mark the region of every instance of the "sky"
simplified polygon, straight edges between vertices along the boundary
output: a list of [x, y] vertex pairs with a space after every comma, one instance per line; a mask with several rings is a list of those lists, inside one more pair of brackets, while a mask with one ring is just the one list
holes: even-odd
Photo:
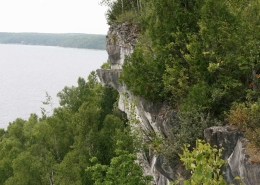
[[51, 33], [77, 33], [100, 34], [106, 34], [108, 30], [108, 26], [105, 19], [105, 13], [108, 8], [104, 6], [99, 5], [100, 0], [0, 0], [0, 32], [28, 32]]

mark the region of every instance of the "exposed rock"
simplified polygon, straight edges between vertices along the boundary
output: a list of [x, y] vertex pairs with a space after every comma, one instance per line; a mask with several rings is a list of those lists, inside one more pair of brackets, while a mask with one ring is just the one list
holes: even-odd
[[[127, 88], [125, 84], [119, 82], [119, 78], [124, 61], [126, 56], [128, 56], [132, 53], [137, 42], [137, 35], [140, 30], [139, 24], [119, 23], [111, 26], [109, 29], [107, 36], [107, 44], [106, 48], [109, 56], [109, 61], [111, 65], [111, 70], [107, 70], [101, 69], [97, 70], [97, 73], [103, 86], [108, 86], [112, 87], [118, 91], [120, 96], [118, 108], [127, 114], [128, 118], [134, 122], [138, 122], [138, 124], [133, 124], [133, 126], [139, 129], [143, 134], [145, 139], [149, 140], [155, 134], [165, 135], [167, 130], [171, 128], [170, 122], [176, 119], [176, 113], [168, 108], [165, 104], [153, 104], [140, 97], [133, 95]], [[151, 149], [148, 154], [144, 152], [139, 154], [139, 159], [144, 170], [145, 175], [149, 175], [153, 176], [154, 185], [165, 185], [169, 184], [169, 179], [172, 179], [172, 171], [170, 167], [163, 167], [163, 156], [157, 156]]]
[[[132, 126], [138, 128], [143, 134], [145, 139], [150, 140], [154, 135], [158, 134], [164, 137], [168, 131], [172, 129], [173, 123], [178, 124], [177, 112], [173, 110], [165, 103], [152, 103], [147, 101], [141, 97], [133, 95], [127, 88], [124, 83], [120, 83], [118, 80], [121, 70], [108, 70], [98, 69], [97, 73], [104, 87], [105, 86], [109, 86], [114, 88], [118, 91], [120, 95], [119, 102], [118, 106], [120, 110], [125, 112], [130, 120], [137, 123]], [[144, 169], [146, 175], [150, 175], [153, 176], [154, 184], [159, 185], [165, 185], [169, 184], [169, 180], [177, 179], [179, 172], [180, 174], [185, 170], [181, 167], [174, 168], [171, 166], [165, 166], [164, 159], [162, 155], [156, 155], [153, 151], [149, 151], [148, 155], [143, 153], [139, 155], [139, 159], [142, 161], [142, 165]]]
[[[154, 103], [147, 101], [141, 97], [133, 95], [127, 88], [125, 84], [119, 80], [122, 67], [126, 56], [128, 56], [132, 53], [137, 42], [137, 36], [140, 29], [139, 25], [127, 23], [119, 23], [111, 26], [109, 29], [107, 37], [107, 51], [109, 55], [109, 60], [111, 64], [111, 70], [99, 69], [97, 73], [103, 85], [106, 86], [112, 87], [118, 91], [120, 96], [118, 108], [127, 114], [128, 118], [137, 124], [132, 124], [132, 127], [137, 128], [143, 135], [144, 139], [150, 140], [154, 135], [158, 135], [165, 137], [170, 130], [179, 124], [177, 116], [177, 112], [169, 107], [166, 102], [158, 103]], [[242, 177], [242, 183], [246, 185], [255, 185], [260, 184], [260, 164], [251, 164], [245, 152], [245, 147], [246, 141], [243, 137], [243, 133], [228, 126], [220, 127], [216, 127], [207, 128], [204, 132], [205, 139], [212, 145], [217, 145], [219, 148], [224, 147], [223, 155], [223, 159], [227, 161], [227, 165], [222, 169], [225, 173], [224, 177], [228, 183], [238, 185], [240, 182], [234, 181], [234, 177], [238, 176]], [[150, 150], [147, 155], [147, 152], [140, 153], [139, 157], [146, 175], [152, 175], [153, 177], [154, 184], [159, 185], [168, 185], [170, 180], [174, 180], [178, 177], [178, 173], [183, 173], [184, 171], [183, 166], [164, 166], [164, 158], [162, 154], [156, 155], [154, 151]]]
[[[209, 128], [204, 131], [204, 135], [207, 141], [212, 145], [216, 145], [224, 148], [223, 155], [223, 159], [227, 162], [227, 166], [223, 169], [225, 173], [225, 177], [226, 181], [230, 184], [238, 185], [241, 183], [247, 185], [253, 185], [260, 184], [260, 164], [252, 164], [249, 159], [249, 157], [246, 153], [245, 148], [248, 141], [243, 137], [243, 133], [239, 132], [237, 129], [233, 129], [228, 126], [223, 127], [213, 127]], [[235, 179], [234, 181], [235, 177], [240, 177], [241, 181]]]
[[228, 126], [213, 126], [215, 127], [211, 127], [204, 130], [204, 136], [207, 142], [211, 144], [211, 146], [217, 145], [220, 149], [222, 146], [225, 150], [223, 152], [224, 161], [225, 160], [227, 160], [234, 150], [235, 147], [238, 139], [244, 135], [236, 129], [232, 129]]
[[125, 56], [129, 56], [133, 51], [137, 41], [137, 36], [140, 30], [140, 26], [138, 24], [126, 23], [117, 23], [112, 25], [111, 25], [107, 34], [106, 41], [106, 49], [108, 53], [109, 57], [109, 60], [111, 64], [111, 68], [114, 69], [122, 69], [123, 61], [124, 63]]
[[[246, 153], [245, 148], [246, 145], [248, 141], [244, 138], [240, 137], [238, 141], [236, 146], [232, 154], [229, 158], [228, 160], [228, 164], [231, 170], [233, 177], [241, 177], [241, 182], [246, 185], [253, 185], [260, 184], [260, 164], [254, 164], [250, 162], [249, 157]], [[237, 184], [239, 184], [239, 182], [234, 183]]]

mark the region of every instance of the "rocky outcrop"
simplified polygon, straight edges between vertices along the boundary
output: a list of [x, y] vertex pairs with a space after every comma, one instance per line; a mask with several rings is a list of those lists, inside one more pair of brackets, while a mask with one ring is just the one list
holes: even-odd
[[[166, 102], [158, 103], [149, 102], [142, 98], [143, 97], [133, 95], [127, 88], [125, 84], [119, 80], [122, 67], [126, 56], [128, 56], [132, 53], [137, 42], [137, 36], [140, 29], [139, 25], [127, 23], [118, 23], [111, 26], [108, 32], [107, 39], [107, 51], [109, 55], [109, 60], [111, 65], [111, 69], [100, 69], [96, 71], [104, 87], [105, 86], [112, 87], [118, 91], [120, 96], [118, 107], [127, 114], [128, 118], [133, 122], [132, 127], [138, 129], [143, 135], [143, 140], [150, 140], [156, 135], [164, 137], [176, 126], [178, 126], [179, 122], [177, 116], [177, 112], [168, 106]], [[212, 145], [216, 145], [224, 148], [223, 155], [223, 159], [227, 161], [227, 165], [221, 169], [225, 172], [224, 176], [228, 183], [238, 185], [240, 182], [233, 179], [238, 176], [242, 178], [241, 182], [245, 185], [253, 185], [260, 184], [260, 165], [251, 163], [245, 151], [245, 145], [247, 141], [243, 138], [243, 134], [236, 129], [226, 126], [224, 127], [213, 127], [209, 128], [204, 131], [205, 139]], [[153, 150], [139, 153], [139, 159], [146, 175], [150, 175], [153, 176], [153, 183], [157, 185], [168, 185], [170, 180], [177, 179], [178, 175], [184, 172], [183, 166], [165, 166], [164, 162], [164, 158], [162, 154], [156, 154]]]
[[[143, 135], [143, 140], [151, 140], [153, 136], [158, 135], [163, 137], [166, 136], [168, 131], [171, 130], [173, 125], [178, 123], [177, 112], [173, 110], [165, 103], [155, 103], [149, 102], [139, 96], [135, 96], [129, 91], [124, 83], [120, 83], [119, 78], [124, 61], [126, 56], [128, 56], [132, 53], [137, 41], [137, 35], [140, 30], [139, 26], [135, 24], [125, 23], [118, 23], [111, 26], [108, 32], [107, 39], [107, 50], [109, 57], [109, 61], [111, 65], [111, 70], [103, 69], [97, 70], [97, 73], [103, 86], [107, 86], [112, 87], [118, 91], [120, 96], [118, 105], [119, 109], [125, 112], [130, 120], [133, 122], [133, 127], [137, 128]], [[169, 184], [169, 180], [177, 179], [177, 174], [182, 172], [184, 168], [172, 168], [174, 167], [164, 165], [164, 159], [162, 155], [155, 154], [151, 149], [149, 152], [144, 152], [139, 154], [139, 160], [141, 161], [145, 174], [153, 176], [154, 185], [165, 185]]]
[[[118, 91], [120, 96], [118, 106], [120, 110], [125, 112], [130, 120], [133, 122], [133, 127], [137, 128], [143, 135], [145, 140], [151, 140], [155, 135], [159, 135], [163, 137], [167, 135], [167, 131], [171, 130], [174, 124], [178, 124], [177, 112], [171, 109], [167, 104], [163, 103], [152, 103], [147, 101], [141, 97], [135, 96], [129, 91], [125, 85], [118, 80], [121, 70], [106, 70], [98, 69], [97, 73], [103, 85], [103, 86], [107, 86], [112, 87]], [[144, 152], [139, 155], [139, 160], [141, 161], [146, 175], [150, 175], [153, 176], [154, 184], [159, 185], [165, 185], [169, 184], [169, 180], [173, 180], [177, 178], [184, 170], [182, 167], [174, 168], [170, 166], [165, 166], [164, 161], [163, 155], [156, 155], [151, 149], [148, 154]]]
[[111, 68], [114, 69], [122, 69], [122, 65], [125, 59], [125, 56], [129, 56], [133, 51], [137, 41], [137, 36], [140, 31], [140, 27], [138, 24], [126, 23], [128, 22], [124, 23], [117, 23], [110, 26], [106, 39], [106, 49], [108, 53], [109, 57], [109, 60], [111, 64]]
[[231, 155], [228, 159], [228, 166], [230, 167], [233, 177], [241, 177], [241, 182], [244, 184], [249, 185], [253, 185], [260, 184], [260, 164], [256, 164], [252, 163], [249, 159], [249, 156], [246, 154], [245, 147], [247, 143], [247, 140], [244, 138], [239, 138], [239, 139], [233, 152]]
[[212, 146], [216, 145], [217, 146], [220, 148], [224, 147], [223, 148], [225, 149], [222, 154], [224, 158], [224, 160], [227, 160], [234, 150], [234, 149], [239, 138], [243, 136], [243, 134], [236, 129], [234, 128], [233, 130], [231, 127], [227, 126], [213, 126], [215, 127], [211, 127], [204, 130], [204, 136], [206, 141]]
[[[223, 155], [223, 159], [228, 163], [223, 169], [225, 173], [224, 177], [229, 184], [240, 185], [240, 183], [247, 185], [255, 185], [260, 184], [260, 164], [254, 164], [249, 160], [249, 156], [246, 153], [246, 146], [248, 141], [243, 137], [243, 133], [240, 132], [236, 129], [228, 126], [223, 127], [212, 127], [205, 130], [204, 133], [206, 141], [210, 143], [211, 145], [215, 145], [219, 147], [219, 148], [224, 147]], [[235, 180], [235, 177], [240, 177], [241, 180]]]

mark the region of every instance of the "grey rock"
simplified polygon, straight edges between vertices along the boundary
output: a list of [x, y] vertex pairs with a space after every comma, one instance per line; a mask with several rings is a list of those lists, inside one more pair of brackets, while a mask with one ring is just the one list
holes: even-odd
[[[146, 100], [141, 97], [133, 95], [127, 88], [124, 83], [120, 83], [118, 79], [122, 70], [110, 70], [98, 69], [97, 73], [103, 86], [112, 87], [118, 91], [120, 95], [119, 102], [118, 106], [120, 110], [125, 112], [130, 120], [133, 120], [133, 127], [134, 127], [143, 133], [144, 140], [150, 140], [155, 135], [159, 135], [163, 137], [167, 136], [167, 131], [171, 130], [174, 124], [178, 124], [177, 112], [173, 110], [165, 103], [153, 103]], [[153, 151], [149, 151], [148, 155], [143, 152], [138, 157], [142, 164], [145, 174], [153, 176], [154, 184], [159, 185], [165, 185], [169, 184], [169, 180], [174, 180], [178, 178], [178, 174], [184, 171], [183, 167], [177, 166], [179, 167], [165, 166], [164, 161], [163, 154], [156, 155]]]
[[232, 153], [236, 145], [238, 138], [243, 136], [243, 133], [239, 132], [237, 129], [231, 129], [231, 127], [227, 126], [213, 126], [215, 127], [211, 127], [204, 130], [204, 136], [206, 141], [212, 146], [216, 145], [217, 146], [220, 148], [224, 147], [223, 148], [225, 149], [222, 154], [224, 158], [224, 160], [227, 160]]
[[[206, 141], [210, 143], [211, 145], [215, 145], [219, 147], [219, 148], [223, 147], [224, 149], [222, 158], [228, 163], [222, 170], [225, 172], [224, 177], [228, 184], [240, 185], [240, 183], [247, 185], [256, 185], [260, 184], [260, 164], [255, 164], [251, 163], [245, 149], [248, 142], [243, 136], [243, 133], [236, 129], [229, 126], [225, 126], [219, 127], [216, 126], [205, 129], [204, 134]], [[234, 181], [235, 177], [240, 177], [242, 181], [238, 180], [235, 180]]]
[[117, 23], [110, 26], [106, 39], [106, 49], [108, 53], [109, 57], [109, 60], [111, 64], [111, 68], [114, 69], [122, 69], [122, 66], [124, 62], [126, 56], [128, 56], [132, 53], [137, 42], [137, 38], [138, 34], [140, 31], [140, 25], [136, 24], [128, 23]]
[[[107, 36], [107, 45], [106, 47], [111, 65], [111, 70], [103, 69], [98, 69], [97, 73], [103, 86], [112, 87], [118, 91], [120, 96], [119, 101], [118, 108], [126, 113], [128, 117], [128, 119], [133, 121], [132, 128], [137, 129], [143, 134], [143, 140], [149, 140], [155, 135], [157, 135], [165, 138], [173, 128], [178, 126], [179, 123], [177, 115], [177, 111], [172, 109], [166, 102], [158, 103], [152, 103], [139, 96], [135, 96], [129, 91], [124, 83], [119, 80], [122, 67], [126, 56], [131, 55], [137, 42], [140, 26], [136, 24], [126, 23], [118, 23], [110, 26]], [[224, 177], [228, 183], [238, 185], [240, 182], [234, 180], [235, 176], [240, 176], [244, 185], [256, 185], [260, 184], [260, 165], [251, 163], [248, 156], [245, 151], [245, 146], [247, 142], [243, 137], [243, 133], [239, 132], [238, 130], [228, 126], [224, 126], [220, 127], [216, 126], [205, 129], [204, 134], [206, 141], [212, 145], [216, 145], [220, 148], [224, 147], [223, 158], [228, 164], [222, 169], [225, 173]], [[182, 165], [177, 166], [167, 165], [164, 164], [164, 158], [162, 154], [157, 154], [152, 149], [148, 153], [143, 151], [138, 154], [138, 158], [141, 166], [143, 167], [145, 175], [149, 175], [153, 176], [153, 183], [157, 185], [168, 185], [170, 180], [174, 180], [178, 178], [178, 174], [181, 174], [185, 171]]]
[[[228, 164], [231, 170], [233, 177], [239, 177], [241, 178], [241, 182], [246, 185], [259, 185], [260, 183], [260, 164], [254, 164], [249, 160], [249, 156], [246, 153], [245, 148], [247, 144], [248, 141], [244, 138], [240, 137], [233, 152], [229, 158], [228, 160]], [[240, 182], [238, 181], [234, 181], [234, 183], [235, 185], [239, 185]]]

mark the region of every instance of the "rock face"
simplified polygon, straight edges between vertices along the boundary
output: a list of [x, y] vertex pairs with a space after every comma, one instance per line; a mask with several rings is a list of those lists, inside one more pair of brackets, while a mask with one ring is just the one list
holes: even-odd
[[[96, 71], [104, 87], [105, 86], [109, 86], [115, 88], [119, 93], [120, 95], [118, 108], [125, 112], [130, 120], [135, 123], [132, 125], [135, 127], [144, 135], [144, 139], [150, 139], [155, 135], [159, 135], [163, 136], [166, 135], [168, 130], [171, 130], [173, 123], [178, 123], [177, 112], [171, 109], [164, 103], [159, 104], [155, 104], [147, 101], [140, 97], [132, 95], [124, 84], [120, 84], [118, 80], [121, 70], [104, 70], [100, 69]], [[148, 154], [144, 152], [139, 154], [139, 160], [142, 161], [142, 165], [146, 175], [150, 175], [153, 176], [154, 184], [159, 185], [165, 185], [169, 184], [169, 180], [173, 180], [177, 178], [177, 174], [182, 172], [184, 169], [180, 167], [178, 168], [173, 168], [170, 166], [164, 166], [164, 160], [162, 155], [156, 155], [151, 149]]]
[[[235, 129], [226, 126], [224, 127], [212, 127], [205, 130], [204, 133], [205, 139], [212, 145], [216, 145], [224, 148], [223, 155], [224, 160], [227, 161], [227, 165], [223, 169], [225, 173], [224, 177], [229, 184], [239, 185], [241, 183], [247, 185], [255, 185], [260, 184], [260, 164], [252, 164], [249, 159], [249, 156], [246, 154], [245, 147], [248, 141], [244, 138], [242, 133]], [[235, 177], [240, 177], [241, 181], [235, 179], [234, 181]]]
[[260, 184], [260, 164], [252, 164], [254, 163], [250, 162], [249, 157], [245, 152], [245, 146], [247, 142], [244, 138], [239, 138], [239, 139], [235, 148], [228, 160], [228, 164], [231, 170], [231, 172], [234, 177], [238, 176], [242, 178], [242, 183], [248, 185], [253, 185]]
[[140, 30], [140, 26], [138, 24], [124, 23], [118, 23], [111, 26], [110, 26], [106, 39], [106, 49], [108, 53], [109, 57], [109, 60], [111, 64], [111, 68], [114, 69], [122, 69], [122, 65], [126, 56], [128, 56], [132, 53], [137, 41], [137, 34], [138, 34]]
[[[97, 73], [103, 86], [107, 86], [112, 87], [118, 91], [120, 96], [118, 107], [127, 114], [129, 120], [134, 121], [133, 127], [137, 128], [143, 134], [143, 138], [147, 140], [152, 139], [155, 135], [165, 137], [172, 128], [178, 124], [177, 112], [169, 107], [166, 103], [155, 103], [149, 102], [139, 96], [135, 96], [129, 91], [124, 83], [119, 81], [119, 77], [121, 72], [125, 57], [131, 55], [137, 42], [137, 36], [140, 29], [139, 25], [127, 23], [118, 23], [111, 26], [108, 32], [107, 39], [107, 51], [109, 55], [109, 60], [111, 64], [111, 69], [98, 69]], [[253, 185], [260, 184], [260, 164], [251, 164], [248, 159], [248, 157], [245, 153], [245, 139], [243, 139], [243, 134], [236, 130], [227, 126], [225, 127], [213, 127], [209, 128], [204, 131], [205, 139], [212, 145], [216, 145], [225, 149], [223, 152], [223, 157], [227, 162], [227, 166], [223, 168], [225, 174], [225, 178], [230, 185], [232, 183], [237, 185], [240, 183], [233, 179], [237, 176], [243, 177], [241, 182], [247, 185]], [[164, 158], [162, 154], [156, 154], [153, 150], [139, 153], [139, 159], [146, 175], [150, 175], [153, 176], [153, 183], [157, 185], [168, 185], [170, 180], [174, 180], [177, 179], [178, 174], [182, 174], [184, 170], [182, 166], [164, 166]]]
[[[144, 135], [144, 139], [150, 140], [155, 135], [166, 137], [167, 131], [171, 130], [173, 124], [178, 124], [177, 112], [169, 108], [169, 106], [165, 103], [152, 103], [147, 101], [141, 97], [133, 95], [124, 84], [119, 82], [119, 78], [124, 60], [125, 60], [125, 56], [128, 56], [132, 53], [137, 41], [137, 35], [140, 29], [138, 25], [126, 23], [119, 23], [110, 27], [107, 37], [107, 51], [109, 55], [109, 59], [111, 66], [111, 70], [103, 69], [97, 70], [97, 73], [103, 86], [107, 86], [112, 87], [118, 91], [120, 96], [118, 106], [120, 110], [124, 111], [132, 122], [137, 122], [132, 126], [137, 128]], [[174, 168], [164, 165], [164, 159], [162, 155], [157, 155], [151, 150], [148, 152], [139, 153], [139, 159], [142, 163], [145, 174], [153, 176], [153, 182], [157, 185], [165, 185], [169, 184], [169, 180], [177, 179], [177, 174], [182, 172], [184, 168]]]

